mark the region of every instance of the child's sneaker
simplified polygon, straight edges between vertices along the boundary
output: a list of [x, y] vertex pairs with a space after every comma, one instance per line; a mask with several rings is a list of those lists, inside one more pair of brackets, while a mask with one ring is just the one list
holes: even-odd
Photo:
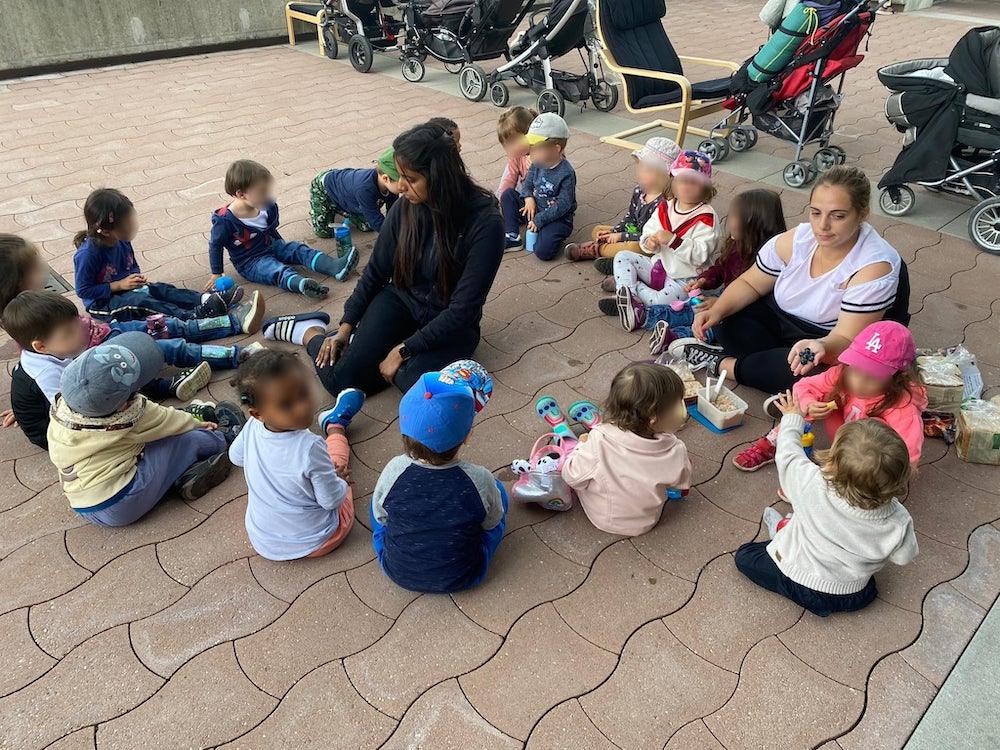
[[742, 471], [753, 472], [765, 466], [774, 462], [776, 453], [776, 446], [769, 440], [767, 436], [763, 436], [733, 458], [733, 464]]
[[245, 424], [247, 420], [241, 408], [236, 404], [232, 402], [223, 401], [215, 404], [216, 420], [218, 431], [225, 437], [227, 445], [231, 445]]
[[597, 242], [590, 241], [581, 243], [570, 243], [565, 246], [564, 252], [569, 260], [575, 262], [589, 260], [593, 260], [599, 257], [599, 246]]
[[599, 257], [594, 262], [594, 268], [601, 274], [605, 276], [612, 276], [614, 272], [614, 257]]
[[676, 333], [671, 330], [666, 320], [660, 320], [655, 325], [650, 335], [649, 344], [650, 353], [654, 357], [658, 357], [668, 350], [669, 346], [678, 338]]
[[592, 402], [584, 400], [575, 402], [570, 405], [567, 411], [569, 418], [581, 424], [589, 431], [602, 422], [602, 416], [599, 407]]
[[616, 291], [616, 304], [620, 322], [625, 332], [633, 332], [642, 328], [645, 324], [646, 312], [646, 307], [632, 291], [629, 287], [623, 286]]
[[604, 292], [614, 294], [617, 290], [617, 283], [614, 276], [607, 276], [602, 280], [600, 288]]
[[241, 348], [237, 357], [239, 363], [241, 364], [255, 354], [265, 350], [266, 348], [261, 342], [257, 341]]
[[542, 396], [537, 400], [535, 405], [538, 416], [546, 423], [550, 430], [558, 435], [562, 436], [575, 438], [575, 435], [570, 428], [558, 404], [552, 396]]
[[231, 311], [231, 315], [236, 318], [239, 323], [241, 330], [244, 334], [255, 334], [259, 329], [265, 313], [265, 302], [261, 297], [259, 291], [254, 291], [250, 297], [248, 302], [236, 305]]
[[206, 297], [193, 311], [195, 318], [212, 318], [222, 316], [227, 314], [229, 310], [229, 306], [221, 294], [217, 292], [213, 292]]
[[616, 297], [609, 297], [607, 298], [603, 298], [598, 301], [598, 307], [601, 313], [607, 316], [614, 316], [618, 315], [618, 307]]
[[725, 358], [722, 347], [705, 344], [696, 338], [678, 338], [668, 346], [668, 353], [678, 359], [684, 359], [694, 371], [705, 369], [707, 374], [712, 377], [718, 377], [722, 360]]
[[349, 388], [340, 392], [333, 407], [318, 414], [317, 419], [322, 434], [326, 435], [330, 425], [338, 425], [345, 429], [349, 426], [352, 420], [361, 409], [365, 401], [365, 395], [359, 388]]
[[310, 278], [307, 278], [302, 281], [301, 290], [303, 295], [310, 299], [319, 300], [325, 299], [329, 293], [329, 288]]
[[190, 414], [197, 420], [201, 422], [217, 422], [217, 418], [215, 408], [215, 403], [210, 401], [194, 400], [181, 410]]
[[196, 367], [183, 370], [173, 377], [170, 382], [170, 389], [180, 401], [190, 401], [200, 390], [208, 385], [211, 379], [211, 366], [206, 362], [202, 362]]
[[505, 250], [518, 250], [523, 247], [523, 243], [518, 233], [505, 233]]
[[228, 455], [228, 451], [224, 451], [209, 458], [197, 462], [187, 469], [175, 483], [182, 498], [189, 501], [197, 499], [205, 495], [209, 491], [223, 482], [228, 476], [232, 467]]
[[349, 274], [357, 267], [360, 256], [359, 252], [356, 247], [352, 247], [347, 255], [343, 268], [334, 275], [334, 279], [339, 282], [345, 281]]
[[219, 295], [227, 306], [230, 309], [239, 304], [242, 300], [244, 296], [244, 290], [242, 286], [234, 285], [222, 291], [217, 291], [214, 293]]

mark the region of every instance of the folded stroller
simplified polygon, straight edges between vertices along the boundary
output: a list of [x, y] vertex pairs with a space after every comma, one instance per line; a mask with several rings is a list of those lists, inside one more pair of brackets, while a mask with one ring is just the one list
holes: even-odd
[[968, 228], [971, 239], [981, 250], [1000, 255], [1000, 26], [973, 28], [957, 43], [949, 58], [912, 60], [889, 65], [877, 71], [880, 81], [893, 92], [886, 102], [886, 117], [904, 136], [904, 146], [893, 165], [880, 182], [879, 206], [889, 216], [904, 216], [915, 206], [915, 192], [905, 183], [917, 183], [928, 189], [971, 198], [978, 202], [969, 215]]
[[[836, 113], [842, 99], [842, 91], [846, 73], [865, 59], [858, 49], [863, 38], [870, 33], [875, 17], [868, 0], [843, 0], [839, 3], [804, 3], [792, 12], [807, 22], [792, 28], [782, 26], [761, 50], [745, 62], [732, 78], [729, 97], [722, 105], [732, 112], [712, 129], [712, 136], [699, 144], [699, 149], [716, 160], [724, 159], [732, 151], [743, 152], [757, 144], [759, 130], [795, 144], [795, 158], [783, 169], [783, 179], [790, 187], [803, 187], [820, 173], [846, 160], [846, 153], [839, 147], [830, 145]], [[817, 142], [820, 147], [811, 160], [802, 158], [804, 147]], [[728, 130], [728, 138], [715, 137], [714, 132]], [[825, 23], [820, 19], [833, 16]], [[793, 17], [790, 13], [783, 24]]]
[[323, 35], [325, 54], [332, 59], [337, 59], [340, 43], [348, 44], [348, 55], [353, 67], [359, 72], [366, 73], [372, 68], [375, 51], [386, 52], [398, 49], [399, 35], [404, 27], [400, 12], [391, 13], [396, 7], [392, 0], [323, 0], [326, 12], [321, 31]]
[[[509, 104], [510, 92], [505, 80], [513, 80], [521, 86], [531, 88], [537, 95], [538, 112], [553, 112], [563, 116], [567, 101], [584, 106], [589, 99], [599, 111], [612, 111], [618, 102], [618, 89], [607, 81], [599, 53], [599, 45], [587, 0], [557, 0], [542, 18], [532, 16], [529, 28], [511, 43], [507, 62], [488, 75], [484, 89], [476, 87], [474, 93], [479, 95], [481, 90], [488, 89], [491, 102], [500, 108]], [[572, 51], [577, 49], [586, 72], [578, 74], [552, 69], [551, 61]]]
[[[536, 0], [434, 0], [429, 4], [424, 0], [411, 0], [406, 6], [404, 17], [406, 22], [405, 39], [401, 49], [401, 72], [406, 81], [417, 82], [423, 79], [425, 72], [424, 60], [429, 56], [441, 61], [450, 72], [459, 74], [460, 87], [465, 97], [478, 101], [486, 94], [485, 73], [475, 62], [499, 58], [506, 52], [508, 40], [533, 6]], [[482, 94], [477, 98], [468, 94], [478, 86], [482, 88]]]

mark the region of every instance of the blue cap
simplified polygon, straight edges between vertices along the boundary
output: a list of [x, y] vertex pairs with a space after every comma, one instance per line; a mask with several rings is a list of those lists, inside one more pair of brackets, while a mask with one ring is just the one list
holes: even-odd
[[472, 390], [469, 386], [459, 383], [449, 383], [441, 381], [439, 372], [430, 372], [423, 375], [401, 399], [399, 408], [400, 430], [403, 435], [421, 443], [436, 453], [444, 453], [460, 445], [466, 438], [471, 430], [475, 414], [475, 401]]
[[71, 362], [63, 372], [61, 378], [61, 395], [67, 406], [76, 413], [89, 417], [102, 417], [111, 415], [123, 406], [131, 396], [158, 376], [164, 365], [164, 357], [158, 345], [147, 333], [134, 331], [123, 333], [94, 348], [87, 350]]

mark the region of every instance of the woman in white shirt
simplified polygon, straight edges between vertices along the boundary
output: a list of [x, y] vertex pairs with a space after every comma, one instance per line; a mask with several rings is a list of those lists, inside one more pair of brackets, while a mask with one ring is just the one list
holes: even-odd
[[[770, 240], [759, 251], [755, 263], [729, 286], [710, 309], [697, 313], [692, 328], [699, 340], [681, 339], [671, 344], [671, 352], [682, 352], [690, 365], [706, 368], [712, 377], [724, 370], [738, 382], [771, 393], [782, 392], [815, 367], [833, 363], [865, 326], [884, 318], [908, 324], [909, 287], [905, 266], [898, 253], [865, 220], [869, 214], [870, 182], [858, 168], [837, 166], [821, 175], [813, 188], [808, 208], [809, 221]], [[713, 328], [719, 347], [703, 344], [706, 329]]]

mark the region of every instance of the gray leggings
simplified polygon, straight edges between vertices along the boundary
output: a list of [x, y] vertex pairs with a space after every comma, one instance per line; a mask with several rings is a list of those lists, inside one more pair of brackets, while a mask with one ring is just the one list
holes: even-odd
[[194, 463], [227, 450], [224, 436], [218, 432], [196, 429], [178, 436], [166, 438], [147, 444], [137, 466], [135, 475], [128, 493], [111, 506], [97, 511], [80, 513], [83, 518], [96, 525], [116, 527], [131, 524], [143, 516], [159, 503], [181, 475]]

